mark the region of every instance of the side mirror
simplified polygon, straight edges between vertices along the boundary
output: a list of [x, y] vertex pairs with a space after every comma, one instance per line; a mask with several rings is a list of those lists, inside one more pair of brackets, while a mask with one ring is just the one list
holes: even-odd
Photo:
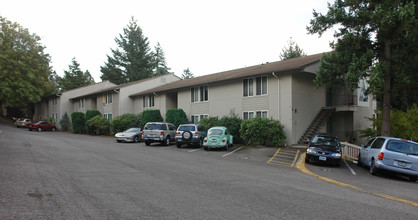
[[345, 144], [340, 144], [340, 147], [345, 147]]
[[310, 143], [310, 140], [308, 139], [306, 139], [305, 143], [308, 144]]
[[363, 144], [359, 145], [364, 148], [365, 147], [367, 147]]

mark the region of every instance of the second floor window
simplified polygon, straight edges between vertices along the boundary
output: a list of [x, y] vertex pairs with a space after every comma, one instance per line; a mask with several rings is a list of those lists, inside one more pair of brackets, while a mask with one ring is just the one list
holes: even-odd
[[267, 93], [267, 76], [261, 76], [259, 77], [243, 79], [243, 96], [246, 97], [254, 96], [254, 94], [258, 96], [261, 95], [266, 95]]
[[104, 103], [107, 104], [112, 104], [112, 94], [110, 93], [106, 93], [104, 97]]
[[85, 99], [80, 99], [79, 102], [79, 108], [81, 109], [85, 107]]
[[195, 87], [191, 88], [191, 102], [203, 102], [208, 101], [208, 86], [201, 86], [199, 87]]
[[143, 96], [143, 108], [155, 107], [154, 106], [154, 94], [148, 94], [150, 95]]

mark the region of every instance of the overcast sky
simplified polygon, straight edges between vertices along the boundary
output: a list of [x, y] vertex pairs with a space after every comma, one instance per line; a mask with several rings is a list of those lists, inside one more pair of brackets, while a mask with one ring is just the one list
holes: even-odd
[[106, 55], [111, 55], [110, 48], [116, 48], [115, 38], [120, 35], [132, 16], [136, 19], [144, 34], [148, 39], [152, 48], [159, 42], [164, 52], [168, 66], [176, 75], [181, 76], [184, 69], [189, 68], [194, 75], [198, 76], [250, 66], [280, 60], [279, 55], [291, 37], [308, 55], [330, 51], [329, 42], [333, 40], [332, 32], [328, 32], [320, 38], [316, 35], [307, 34], [306, 28], [313, 17], [312, 13], [313, 9], [326, 14], [327, 8], [327, 0], [293, 0], [289, 1], [271, 0], [213, 0], [209, 1], [187, 0], [116, 0], [111, 1], [73, 0], [69, 1], [59, 0], [0, 0], [0, 15], [13, 22], [17, 22], [42, 38], [41, 43], [47, 47], [46, 51], [52, 58], [53, 69], [61, 76], [71, 63], [72, 56], [79, 62], [82, 71], [89, 70], [96, 82], [100, 82], [100, 68], [106, 60]]

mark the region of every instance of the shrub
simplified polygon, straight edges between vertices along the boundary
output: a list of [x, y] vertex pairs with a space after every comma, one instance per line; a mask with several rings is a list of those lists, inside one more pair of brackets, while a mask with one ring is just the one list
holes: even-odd
[[177, 127], [182, 124], [186, 123], [188, 120], [186, 114], [183, 109], [168, 109], [166, 115], [166, 122], [172, 123]]
[[219, 121], [218, 117], [208, 117], [210, 118], [205, 118], [199, 121], [199, 124], [203, 126], [205, 130], [207, 130], [211, 128], [212, 127], [217, 126], [219, 125]]
[[240, 129], [242, 121], [242, 119], [236, 114], [232, 112], [229, 115], [225, 116], [224, 116], [217, 122], [218, 126], [223, 126], [227, 127], [231, 134], [234, 138], [234, 143], [241, 143], [243, 142], [240, 136]]
[[54, 119], [55, 118], [50, 117], [49, 118], [45, 118], [41, 119], [41, 121], [45, 121], [51, 123], [51, 124], [55, 124]]
[[141, 127], [141, 116], [140, 114], [134, 115], [136, 114], [130, 114], [128, 113], [114, 118], [111, 122], [111, 133], [114, 134], [118, 133], [119, 132], [124, 131], [132, 127]]
[[98, 115], [94, 117], [87, 121], [86, 125], [88, 129], [94, 131], [93, 134], [100, 135], [109, 135], [110, 133], [110, 122], [105, 118], [100, 115]]
[[241, 138], [249, 145], [257, 145], [274, 146], [278, 146], [282, 144], [286, 137], [283, 127], [279, 121], [271, 119], [257, 117], [252, 119], [242, 121], [241, 128], [240, 127]]
[[142, 120], [141, 122], [143, 127], [146, 123], [151, 122], [162, 122], [163, 120], [159, 109], [154, 109], [156, 110], [147, 110], [143, 111], [142, 116]]
[[70, 129], [71, 123], [67, 113], [66, 111], [59, 122], [61, 126], [61, 130], [66, 131], [68, 131]]
[[[86, 123], [91, 119], [96, 116], [101, 116], [101, 113], [97, 110], [87, 110], [85, 115], [85, 119]], [[95, 131], [94, 130], [90, 130], [87, 126], [86, 124], [86, 130], [87, 134], [95, 134]]]
[[72, 124], [73, 132], [76, 133], [81, 134], [85, 133], [85, 114], [81, 112], [74, 112], [71, 114]]

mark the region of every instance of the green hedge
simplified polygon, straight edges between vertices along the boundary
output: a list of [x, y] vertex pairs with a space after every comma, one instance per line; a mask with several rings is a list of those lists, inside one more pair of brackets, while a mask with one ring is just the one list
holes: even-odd
[[85, 116], [86, 126], [86, 130], [87, 134], [95, 134], [95, 130], [92, 130], [87, 127], [87, 123], [88, 121], [96, 116], [101, 116], [101, 113], [97, 110], [87, 110]]
[[279, 121], [271, 119], [257, 117], [252, 119], [242, 121], [241, 128], [240, 127], [241, 138], [249, 145], [254, 145], [275, 146], [279, 146], [282, 144], [286, 137], [285, 133], [283, 129], [283, 125]]
[[110, 122], [105, 118], [100, 115], [98, 115], [94, 117], [87, 121], [86, 126], [88, 130], [92, 131], [92, 134], [99, 135], [109, 135], [110, 133]]
[[134, 115], [136, 114], [130, 114], [129, 113], [113, 118], [113, 120], [111, 122], [111, 133], [114, 134], [118, 133], [119, 132], [124, 131], [130, 128], [135, 127], [141, 127], [141, 116], [140, 114]]
[[177, 127], [180, 125], [185, 123], [188, 122], [187, 116], [183, 109], [168, 109], [166, 115], [166, 122], [172, 123]]
[[85, 114], [81, 112], [74, 112], [71, 114], [72, 124], [72, 128], [74, 133], [82, 134], [85, 133]]
[[141, 122], [143, 127], [146, 123], [151, 122], [162, 122], [163, 120], [159, 109], [155, 109], [157, 110], [147, 110], [143, 111], [142, 116], [142, 120]]

